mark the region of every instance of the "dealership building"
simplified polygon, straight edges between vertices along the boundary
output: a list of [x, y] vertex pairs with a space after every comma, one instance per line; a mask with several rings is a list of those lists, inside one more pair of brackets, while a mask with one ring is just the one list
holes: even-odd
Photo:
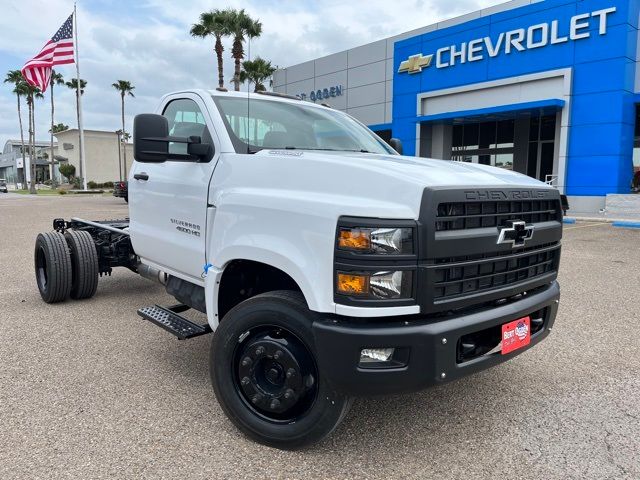
[[640, 130], [638, 110], [640, 86], [638, 41], [640, 0], [516, 0], [497, 6], [276, 71], [274, 75], [274, 90], [319, 103], [326, 103], [356, 117], [385, 139], [396, 137], [403, 142], [404, 154], [492, 165], [521, 172], [552, 184], [568, 196], [573, 210], [588, 212], [604, 208], [609, 194], [630, 194], [634, 173], [640, 170]]

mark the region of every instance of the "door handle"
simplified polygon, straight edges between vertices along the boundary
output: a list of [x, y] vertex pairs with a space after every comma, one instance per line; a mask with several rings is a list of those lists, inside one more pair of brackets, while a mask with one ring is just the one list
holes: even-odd
[[138, 173], [134, 174], [134, 179], [139, 180], [147, 181], [149, 179], [149, 175], [147, 173], [143, 172], [142, 173]]

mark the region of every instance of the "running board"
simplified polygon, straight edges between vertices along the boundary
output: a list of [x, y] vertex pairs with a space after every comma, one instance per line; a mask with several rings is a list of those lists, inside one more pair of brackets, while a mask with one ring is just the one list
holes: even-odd
[[213, 332], [208, 324], [202, 325], [196, 324], [178, 314], [190, 308], [184, 305], [176, 305], [169, 307], [156, 306], [144, 307], [137, 311], [138, 315], [173, 334], [180, 340], [191, 338]]

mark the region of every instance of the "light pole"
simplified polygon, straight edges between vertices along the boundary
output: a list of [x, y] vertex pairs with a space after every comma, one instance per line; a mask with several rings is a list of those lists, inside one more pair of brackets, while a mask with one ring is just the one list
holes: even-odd
[[115, 131], [115, 132], [117, 136], [118, 150], [118, 154], [119, 174], [119, 180], [122, 181], [122, 173], [121, 146], [121, 142], [120, 137], [122, 133], [122, 129], [121, 131], [120, 129]]

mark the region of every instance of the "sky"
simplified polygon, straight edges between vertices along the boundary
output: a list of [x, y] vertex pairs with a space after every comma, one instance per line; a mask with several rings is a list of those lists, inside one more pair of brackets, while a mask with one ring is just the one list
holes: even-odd
[[[158, 0], [78, 0], [78, 42], [81, 75], [88, 83], [83, 99], [84, 128], [115, 131], [121, 127], [120, 95], [111, 85], [118, 80], [129, 80], [135, 87], [135, 98], [126, 99], [126, 128], [130, 133], [133, 116], [139, 113], [153, 112], [162, 94], [185, 88], [213, 88], [217, 86], [217, 68], [212, 39], [191, 38], [188, 31], [201, 12], [217, 8], [245, 8], [250, 15], [263, 23], [263, 35], [251, 42], [251, 57], [260, 56], [280, 67], [285, 67], [364, 44], [500, 3], [495, 0], [370, 0], [366, 1], [304, 0], [228, 0], [223, 3], [207, 0], [172, 1]], [[3, 80], [8, 70], [18, 69], [49, 40], [73, 10], [73, 0], [4, 0], [0, 17], [0, 74]], [[19, 138], [16, 98], [9, 84], [0, 83], [0, 150], [8, 138]], [[56, 110], [55, 123], [63, 122], [73, 128], [77, 126], [74, 93], [62, 85], [54, 90]], [[36, 107], [36, 137], [48, 141], [50, 124], [50, 101], [48, 90], [45, 99], [38, 101]], [[225, 81], [229, 88], [234, 66], [230, 57], [231, 39], [225, 41]], [[75, 77], [75, 65], [64, 65], [57, 69], [68, 80]], [[28, 113], [23, 105], [24, 117]]]

